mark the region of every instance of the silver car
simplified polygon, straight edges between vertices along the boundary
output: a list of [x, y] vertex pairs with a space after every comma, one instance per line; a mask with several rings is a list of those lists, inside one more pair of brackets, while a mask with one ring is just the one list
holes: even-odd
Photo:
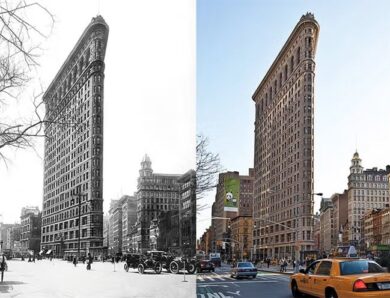
[[257, 270], [251, 262], [239, 262], [232, 268], [231, 273], [231, 277], [234, 278], [238, 279], [242, 277], [249, 277], [256, 278], [257, 274]]

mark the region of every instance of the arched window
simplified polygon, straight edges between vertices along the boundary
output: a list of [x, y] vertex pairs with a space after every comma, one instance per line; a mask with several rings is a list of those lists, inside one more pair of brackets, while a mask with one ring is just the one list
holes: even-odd
[[291, 56], [290, 61], [290, 73], [292, 73], [294, 68], [294, 56]]
[[74, 68], [73, 74], [74, 84], [76, 82], [77, 78], [77, 65], [75, 65]]
[[86, 51], [85, 57], [85, 61], [86, 67], [88, 65], [90, 61], [89, 62], [90, 58], [90, 49], [89, 47]]
[[300, 62], [300, 55], [301, 55], [300, 51], [300, 47], [298, 47], [297, 50], [297, 64], [301, 63]]
[[287, 80], [288, 72], [288, 66], [286, 63], [284, 71], [284, 80], [286, 81]]
[[79, 66], [80, 70], [79, 68], [79, 73], [81, 74], [83, 70], [84, 64], [84, 59], [82, 56], [80, 59]]

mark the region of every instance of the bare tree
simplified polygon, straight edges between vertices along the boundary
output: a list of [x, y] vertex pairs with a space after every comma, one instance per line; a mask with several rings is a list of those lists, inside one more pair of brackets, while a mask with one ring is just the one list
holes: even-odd
[[[197, 135], [196, 156], [196, 194], [198, 200], [204, 198], [205, 194], [215, 188], [217, 184], [218, 173], [222, 170], [221, 169], [219, 154], [215, 154], [209, 151], [208, 144], [208, 139], [202, 135]], [[198, 211], [206, 207], [204, 206], [198, 206]]]
[[[22, 0], [18, 1], [6, 0], [0, 0], [0, 157], [5, 158], [3, 151], [6, 147], [21, 148], [25, 148], [32, 145], [32, 138], [39, 136], [43, 136], [42, 131], [45, 120], [41, 117], [42, 113], [43, 103], [41, 98], [42, 90], [36, 95], [32, 95], [32, 104], [33, 112], [29, 119], [14, 119], [7, 117], [5, 111], [8, 103], [14, 103], [18, 100], [30, 81], [34, 71], [39, 66], [38, 59], [42, 53], [41, 44], [47, 37], [50, 33], [54, 24], [54, 17], [48, 10], [37, 2], [29, 2]], [[39, 19], [39, 25], [35, 24]], [[46, 18], [46, 22], [41, 20]]]

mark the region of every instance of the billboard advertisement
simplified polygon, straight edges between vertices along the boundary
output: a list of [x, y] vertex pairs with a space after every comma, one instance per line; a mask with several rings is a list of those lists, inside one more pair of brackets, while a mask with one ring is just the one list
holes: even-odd
[[237, 212], [238, 212], [240, 188], [240, 180], [237, 178], [229, 177], [225, 177], [224, 182], [224, 211]]

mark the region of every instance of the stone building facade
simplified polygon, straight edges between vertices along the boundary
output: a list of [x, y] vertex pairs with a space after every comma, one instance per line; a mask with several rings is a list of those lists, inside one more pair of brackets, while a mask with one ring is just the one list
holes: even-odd
[[334, 232], [335, 228], [335, 221], [334, 214], [335, 216], [333, 201], [329, 198], [322, 198], [321, 202], [320, 211], [320, 253], [326, 252], [325, 253], [330, 255], [331, 250], [336, 247], [337, 243], [337, 239]]
[[262, 257], [299, 256], [300, 252], [312, 250], [314, 243], [313, 239], [314, 177], [314, 98], [315, 58], [319, 29], [319, 25], [311, 13], [307, 13], [301, 17], [291, 34], [252, 96], [256, 108], [255, 121], [255, 139], [254, 162], [255, 179], [254, 184], [254, 205], [253, 210], [257, 228], [254, 232], [254, 244], [257, 248], [257, 256]]
[[137, 240], [131, 242], [137, 244], [132, 249], [140, 252], [144, 252], [150, 249], [149, 229], [153, 220], [159, 219], [160, 215], [169, 211], [179, 210], [180, 185], [177, 179], [182, 175], [170, 174], [163, 174], [153, 173], [152, 164], [149, 156], [145, 155], [141, 163], [141, 168], [139, 172], [137, 196], [137, 217], [135, 233], [131, 236]]
[[190, 170], [177, 179], [180, 185], [179, 210], [179, 246], [181, 249], [181, 254], [189, 256], [194, 256], [196, 252], [195, 247], [196, 249], [196, 173], [194, 170]]
[[253, 245], [252, 247], [253, 240], [252, 236], [253, 232], [253, 220], [252, 216], [237, 216], [231, 220], [231, 237], [232, 241], [230, 241], [231, 251], [236, 260], [252, 259], [253, 254]]
[[[230, 171], [219, 174], [217, 189], [214, 202], [212, 208], [212, 228], [214, 228], [215, 232], [213, 236], [215, 237], [214, 241], [215, 249], [219, 251], [222, 249], [223, 238], [224, 239], [229, 237], [229, 227], [232, 219], [238, 216], [252, 216], [253, 206], [253, 189], [254, 173], [253, 169], [249, 169], [249, 175], [240, 175], [240, 173], [236, 171]], [[239, 188], [239, 199], [238, 212], [228, 211], [224, 211], [225, 193], [225, 182], [227, 178], [234, 178], [238, 180], [240, 185]]]
[[26, 254], [30, 250], [36, 253], [40, 252], [41, 232], [41, 224], [42, 220], [41, 215], [42, 215], [38, 207], [23, 207], [21, 213], [21, 237], [20, 235], [21, 249], [22, 253]]
[[45, 125], [45, 135], [44, 176], [42, 219], [42, 231], [41, 248], [52, 250], [54, 254], [62, 253], [67, 255], [91, 253], [94, 255], [102, 253], [103, 241], [103, 109], [104, 61], [108, 36], [108, 26], [101, 16], [96, 16], [86, 28], [43, 96], [43, 100], [46, 106]]
[[348, 221], [344, 232], [348, 234], [348, 243], [356, 245], [354, 246], [364, 247], [361, 235], [363, 232], [363, 228], [361, 225], [363, 216], [369, 211], [375, 209], [383, 209], [389, 206], [389, 189], [388, 176], [390, 173], [390, 166], [387, 166], [385, 170], [376, 168], [368, 169], [364, 170], [361, 159], [359, 156], [358, 152], [355, 152], [351, 161], [350, 173], [348, 177]]

